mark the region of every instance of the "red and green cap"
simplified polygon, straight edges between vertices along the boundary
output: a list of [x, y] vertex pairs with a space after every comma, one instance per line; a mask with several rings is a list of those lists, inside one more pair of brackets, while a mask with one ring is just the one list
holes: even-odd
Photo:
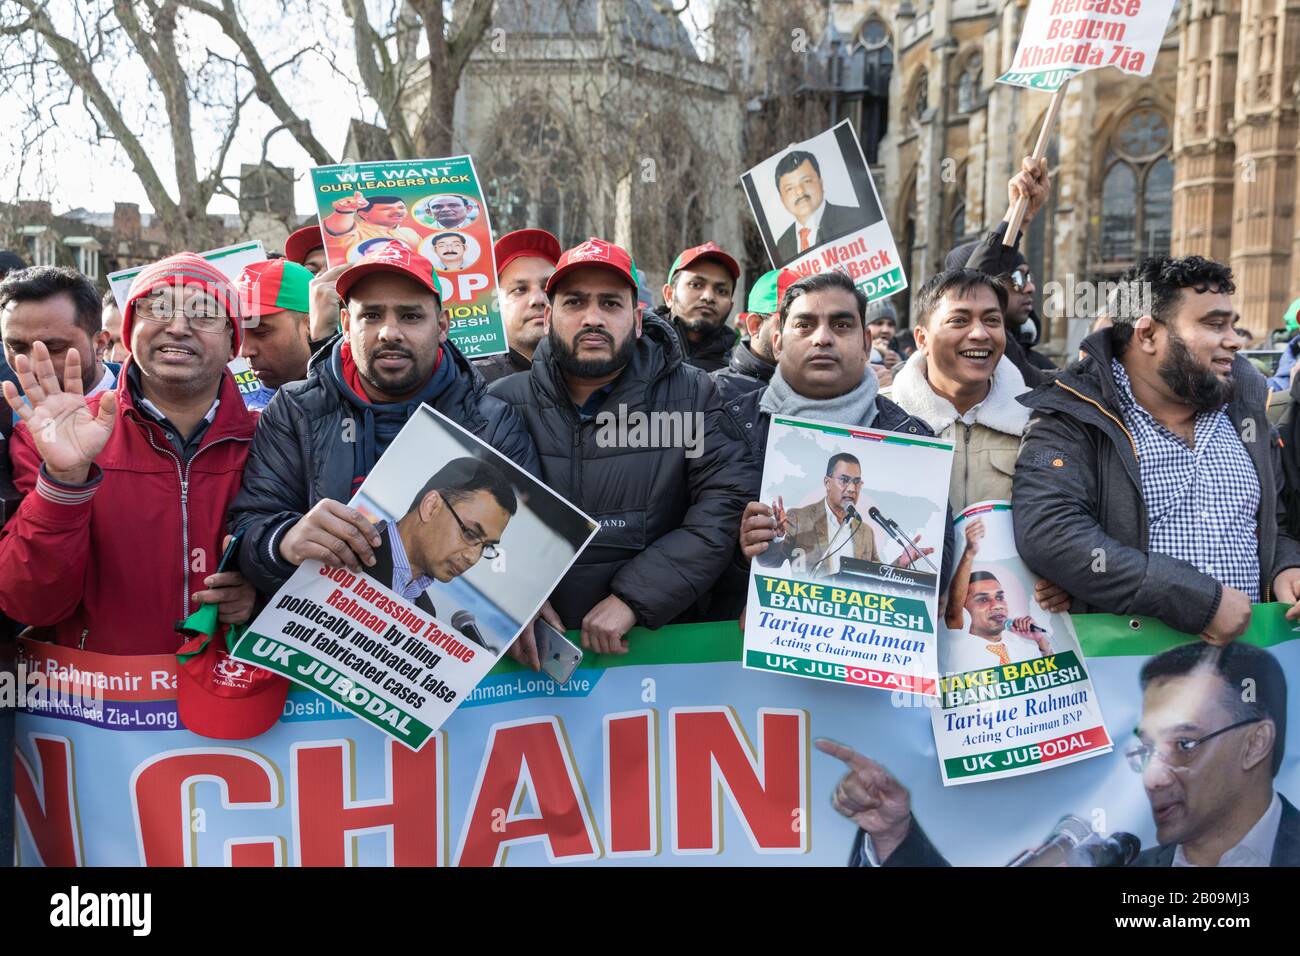
[[775, 284], [776, 304], [774, 311], [778, 311], [790, 287], [805, 276], [790, 269], [781, 269], [777, 275]]
[[224, 637], [219, 636], [218, 607], [210, 604], [202, 606], [177, 628], [184, 634], [195, 635], [177, 651], [177, 710], [181, 721], [188, 730], [201, 736], [219, 739], [245, 739], [263, 734], [278, 722], [288, 695], [289, 681], [282, 676], [230, 657], [227, 650], [227, 642], [236, 643], [243, 632], [243, 627], [231, 628]]
[[716, 261], [726, 269], [734, 281], [738, 280], [741, 270], [736, 260], [715, 243], [710, 241], [681, 252], [674, 261], [669, 272], [670, 281], [680, 270], [688, 268], [695, 263], [703, 260], [710, 259]]
[[754, 282], [750, 289], [746, 305], [748, 312], [769, 315], [779, 310], [779, 299], [777, 291], [778, 270], [772, 270], [765, 273]]
[[1294, 334], [1300, 331], [1300, 298], [1296, 298], [1290, 305], [1285, 313], [1283, 318], [1285, 327], [1288, 332]]
[[309, 288], [313, 275], [307, 268], [286, 259], [274, 259], [251, 264], [245, 267], [237, 278], [235, 284], [239, 295], [241, 315], [247, 319], [286, 310], [304, 313], [310, 312], [310, 295]]

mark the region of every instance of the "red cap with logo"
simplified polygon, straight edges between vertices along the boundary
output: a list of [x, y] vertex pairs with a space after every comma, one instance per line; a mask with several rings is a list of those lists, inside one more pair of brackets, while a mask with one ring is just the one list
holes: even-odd
[[400, 242], [391, 242], [386, 244], [377, 252], [364, 258], [343, 272], [336, 281], [336, 292], [346, 304], [348, 291], [361, 279], [373, 274], [385, 272], [404, 275], [418, 282], [437, 297], [441, 305], [441, 293], [432, 263]]
[[549, 278], [546, 285], [546, 293], [551, 293], [560, 279], [568, 273], [576, 269], [592, 266], [605, 268], [616, 273], [635, 290], [638, 285], [633, 261], [629, 253], [619, 246], [596, 237], [592, 237], [581, 244], [563, 252], [557, 263], [556, 271]]
[[529, 228], [510, 232], [498, 239], [494, 247], [494, 253], [498, 278], [512, 260], [523, 257], [533, 257], [543, 259], [555, 266], [561, 255], [561, 245], [557, 237], [543, 229]]
[[306, 257], [313, 251], [324, 247], [324, 239], [320, 228], [316, 225], [309, 225], [294, 232], [286, 239], [284, 251], [285, 258], [300, 265], [305, 264]]
[[181, 647], [177, 654], [177, 706], [180, 720], [188, 730], [202, 736], [219, 739], [244, 739], [261, 735], [276, 723], [283, 711], [290, 684], [283, 676], [230, 657], [226, 650], [225, 639], [202, 632]]
[[734, 281], [738, 280], [741, 270], [735, 259], [723, 250], [715, 243], [710, 241], [686, 250], [679, 254], [675, 260], [669, 272], [670, 277], [675, 275], [679, 270], [688, 268], [693, 264], [701, 260], [710, 259], [716, 261], [726, 269]]

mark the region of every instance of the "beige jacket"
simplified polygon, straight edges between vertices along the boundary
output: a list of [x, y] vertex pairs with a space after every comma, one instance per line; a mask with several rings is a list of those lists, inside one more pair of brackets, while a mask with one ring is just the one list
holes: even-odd
[[937, 436], [954, 441], [954, 457], [950, 488], [950, 503], [955, 516], [973, 503], [985, 500], [1009, 500], [1021, 438], [1029, 419], [1029, 410], [1015, 399], [1030, 390], [1018, 369], [1004, 355], [994, 370], [989, 395], [976, 409], [974, 425], [964, 424], [953, 405], [930, 389], [925, 372], [925, 357], [918, 350], [899, 371], [890, 388], [882, 391], [909, 414], [921, 419], [931, 426]]

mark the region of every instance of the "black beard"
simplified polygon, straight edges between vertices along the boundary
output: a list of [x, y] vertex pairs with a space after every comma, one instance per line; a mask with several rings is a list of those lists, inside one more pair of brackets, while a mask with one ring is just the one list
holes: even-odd
[[363, 378], [382, 394], [390, 396], [395, 396], [408, 394], [424, 382], [428, 375], [428, 370], [422, 372], [413, 353], [409, 349], [389, 347], [383, 350], [380, 355], [399, 354], [412, 360], [410, 370], [396, 378], [385, 380], [377, 370], [369, 366], [378, 356], [371, 356], [366, 368], [362, 368], [358, 362], [358, 370]]
[[[552, 325], [548, 335], [548, 340], [561, 370], [568, 376], [580, 379], [596, 379], [608, 376], [622, 369], [629, 363], [636, 345], [636, 337], [630, 333], [622, 344], [614, 349], [613, 354], [608, 358], [579, 359], [576, 355], [576, 351], [557, 334], [556, 327]], [[606, 332], [600, 332], [612, 343], [614, 338]], [[577, 335], [593, 334], [591, 330], [582, 330]]]
[[1208, 412], [1220, 408], [1230, 399], [1234, 384], [1231, 374], [1223, 381], [1213, 372], [1198, 365], [1183, 340], [1171, 328], [1168, 335], [1169, 352], [1158, 368], [1161, 378], [1174, 394], [1191, 406], [1198, 412]]
[[718, 323], [713, 320], [701, 318], [688, 318], [678, 317], [680, 321], [687, 330], [691, 332], [706, 332], [711, 330], [716, 327]]

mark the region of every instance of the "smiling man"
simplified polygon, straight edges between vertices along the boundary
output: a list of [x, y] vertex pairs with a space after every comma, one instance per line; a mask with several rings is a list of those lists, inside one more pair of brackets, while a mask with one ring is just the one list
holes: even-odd
[[214, 573], [222, 552], [227, 508], [238, 490], [255, 424], [226, 365], [240, 346], [242, 333], [236, 293], [216, 269], [194, 254], [179, 254], [147, 267], [133, 280], [124, 312], [122, 334], [131, 354], [115, 389], [84, 399], [79, 350], [68, 351], [61, 382], [43, 341], [14, 362], [27, 401], [7, 382], [3, 394], [23, 422], [14, 434], [15, 477], [34, 487], [0, 537], [0, 611], [29, 625], [48, 627], [56, 643], [112, 654], [173, 654], [182, 642], [174, 627], [202, 603], [217, 604], [221, 622], [247, 621], [254, 605], [254, 591], [238, 572]]
[[1153, 616], [1177, 630], [1224, 645], [1247, 630], [1253, 602], [1283, 601], [1293, 605], [1286, 617], [1300, 621], [1300, 546], [1286, 530], [1278, 477], [1281, 473], [1279, 448], [1265, 413], [1268, 392], [1263, 376], [1239, 353], [1242, 343], [1232, 328], [1234, 283], [1228, 267], [1197, 256], [1149, 258], [1121, 280], [1121, 294], [1114, 297], [1113, 326], [1090, 335], [1081, 345], [1087, 357], [1020, 400], [1034, 412], [1021, 447], [1013, 481], [1016, 548], [1028, 566], [1074, 595], [1073, 611]]
[[669, 281], [663, 288], [664, 305], [653, 313], [672, 325], [679, 336], [689, 364], [711, 373], [727, 366], [730, 353], [736, 342], [736, 334], [726, 321], [731, 311], [740, 270], [735, 260], [715, 243], [707, 242], [679, 253], [669, 272]]
[[305, 559], [317, 558], [333, 566], [364, 570], [374, 567], [381, 536], [359, 511], [346, 505], [402, 427], [423, 402], [434, 408], [534, 473], [539, 469], [533, 444], [516, 412], [487, 394], [483, 379], [448, 337], [449, 318], [442, 308], [432, 263], [407, 249], [388, 247], [381, 255], [358, 262], [339, 277], [335, 286], [342, 301], [342, 336], [312, 358], [306, 380], [284, 385], [260, 418], [249, 459], [243, 491], [232, 507], [232, 526], [246, 531], [239, 559], [250, 579], [266, 594], [275, 591]]
[[359, 191], [355, 195], [333, 202], [333, 213], [323, 219], [322, 224], [325, 235], [345, 240], [349, 252], [367, 241], [379, 238], [398, 240], [410, 249], [418, 247], [421, 237], [413, 228], [401, 225], [407, 215], [407, 208], [401, 197], [390, 195], [367, 196]]

